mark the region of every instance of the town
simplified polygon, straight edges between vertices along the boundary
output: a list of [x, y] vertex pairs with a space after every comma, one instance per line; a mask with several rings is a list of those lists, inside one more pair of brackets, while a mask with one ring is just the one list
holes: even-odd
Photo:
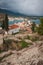
[[[43, 31], [38, 29], [42, 29], [42, 27], [41, 26], [43, 26], [42, 22], [43, 22], [43, 18], [39, 20], [41, 20], [41, 23], [39, 27], [39, 24], [36, 23], [34, 22], [32, 22], [33, 19], [30, 18], [29, 17], [14, 17], [14, 16], [9, 16], [7, 14], [2, 14], [2, 13], [0, 14], [0, 61], [1, 63], [0, 63], [2, 65], [2, 64], [5, 65], [6, 63], [7, 62], [7, 65], [14, 65], [15, 64], [16, 65], [15, 63], [17, 63], [18, 64], [18, 62], [21, 64], [25, 65], [23, 63], [20, 63], [20, 62], [23, 62], [24, 61], [24, 63], [27, 63], [27, 60], [26, 59], [30, 58], [31, 55], [33, 56], [33, 55], [35, 55], [35, 58], [34, 59], [36, 58], [36, 56], [37, 56], [37, 59], [39, 57], [40, 60], [40, 56], [42, 60], [42, 56], [39, 55], [42, 54], [43, 55], [43, 48], [42, 47], [43, 47]], [[24, 59], [22, 58], [22, 55], [21, 55], [24, 52], [23, 57], [24, 57]], [[14, 59], [13, 62], [11, 58], [14, 57], [13, 59]], [[12, 56], [10, 56], [10, 58], [7, 56], [12, 55]], [[18, 58], [18, 62], [16, 62], [17, 59]], [[10, 62], [14, 63], [14, 64], [11, 64]], [[5, 58], [8, 57], [9, 59]], [[39, 56], [37, 56], [37, 53]], [[38, 60], [36, 59], [35, 61]], [[40, 49], [40, 51], [38, 49]], [[25, 57], [25, 55], [27, 56]], [[15, 56], [17, 56], [17, 58]], [[20, 57], [20, 59], [18, 57]], [[39, 54], [39, 53], [41, 53]], [[13, 55], [15, 55], [13, 56]], [[25, 59], [25, 61], [24, 60]], [[28, 63], [29, 64], [29, 62]], [[40, 27], [41, 27], [41, 28]], [[30, 50], [30, 51], [29, 51]], [[36, 55], [35, 54], [36, 54]], [[28, 56], [29, 56], [29, 57]], [[15, 58], [15, 59], [14, 58]], [[31, 60], [31, 59], [30, 60]], [[22, 60], [23, 60], [23, 61]], [[28, 60], [29, 61], [29, 60]], [[8, 62], [7, 61], [8, 61]], [[15, 61], [15, 62], [14, 61]], [[2, 62], [3, 62], [3, 63]], [[4, 62], [5, 62], [5, 63]]]

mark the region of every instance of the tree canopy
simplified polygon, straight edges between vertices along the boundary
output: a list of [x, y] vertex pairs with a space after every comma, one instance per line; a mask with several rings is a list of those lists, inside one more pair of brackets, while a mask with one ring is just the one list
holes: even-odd
[[43, 18], [40, 18], [40, 23], [38, 29], [38, 33], [41, 35], [43, 35]]
[[31, 30], [32, 28], [32, 32], [35, 32], [35, 29], [36, 25], [34, 21], [32, 24]]

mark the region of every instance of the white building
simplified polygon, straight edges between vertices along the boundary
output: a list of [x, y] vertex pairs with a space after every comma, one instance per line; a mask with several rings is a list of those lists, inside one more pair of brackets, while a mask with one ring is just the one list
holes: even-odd
[[14, 21], [14, 17], [8, 17], [9, 21]]
[[31, 21], [29, 20], [28, 19], [28, 24], [31, 25]]
[[9, 29], [8, 34], [16, 33], [19, 32], [20, 28], [18, 25], [14, 24], [14, 25], [9, 26]]

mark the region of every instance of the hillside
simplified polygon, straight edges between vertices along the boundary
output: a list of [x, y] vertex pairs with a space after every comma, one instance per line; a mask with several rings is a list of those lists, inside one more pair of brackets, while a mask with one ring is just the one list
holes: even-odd
[[43, 17], [43, 16], [39, 16], [33, 15], [26, 15], [21, 13], [15, 12], [9, 11], [11, 10], [1, 9], [0, 7], [0, 13], [9, 14], [7, 15], [14, 16], [18, 16], [27, 17], [34, 18], [38, 18]]
[[25, 18], [26, 15], [14, 12], [13, 12], [9, 10], [4, 9], [0, 9], [0, 13], [9, 14], [7, 15], [14, 16], [24, 16]]
[[43, 65], [43, 45], [39, 46], [36, 46], [28, 48], [26, 48], [20, 51], [11, 51], [11, 50], [7, 52], [0, 54], [0, 58], [3, 54], [5, 58], [4, 57], [2, 61], [1, 61], [0, 65]]

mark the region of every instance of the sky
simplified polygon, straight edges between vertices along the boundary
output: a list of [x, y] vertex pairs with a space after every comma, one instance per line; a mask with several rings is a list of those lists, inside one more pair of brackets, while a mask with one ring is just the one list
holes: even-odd
[[19, 13], [27, 15], [32, 15], [43, 16], [43, 0], [0, 0], [0, 8], [9, 10], [13, 12]]

